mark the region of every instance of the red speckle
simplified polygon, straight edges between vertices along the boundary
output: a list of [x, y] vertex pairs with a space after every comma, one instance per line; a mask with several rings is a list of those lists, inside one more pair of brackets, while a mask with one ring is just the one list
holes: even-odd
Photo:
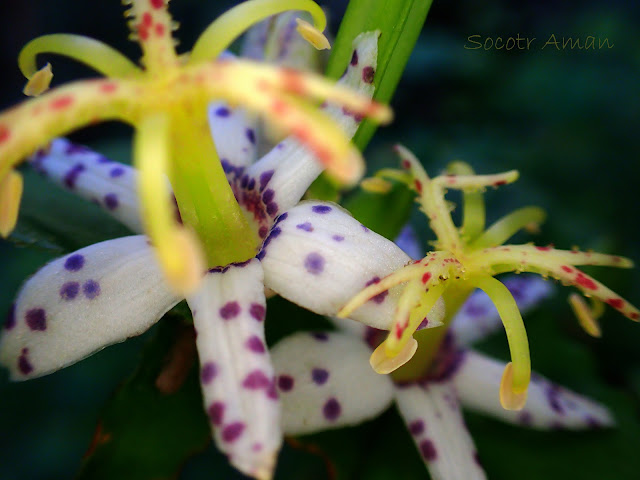
[[426, 272], [422, 277], [422, 283], [425, 284], [429, 281], [432, 275], [430, 272]]
[[165, 31], [165, 26], [162, 24], [159, 23], [155, 25], [155, 34], [160, 37], [164, 35]]
[[70, 106], [73, 102], [73, 98], [70, 94], [53, 99], [50, 103], [50, 108], [54, 110], [61, 110], [66, 108]]
[[403, 333], [406, 327], [401, 326], [400, 324], [396, 324], [395, 329], [395, 334], [397, 339], [401, 339]]
[[497, 181], [492, 184], [495, 186], [495, 187], [505, 185], [507, 182], [504, 180], [499, 180], [501, 181]]
[[406, 169], [410, 169], [411, 166], [409, 161], [407, 160], [403, 160], [402, 163], [402, 167]]
[[633, 312], [629, 314], [629, 318], [633, 319], [634, 320], [638, 320], [638, 319], [640, 316], [637, 312]]
[[10, 131], [6, 126], [2, 125], [0, 125], [0, 143], [7, 141], [10, 136]]
[[117, 84], [114, 82], [107, 82], [109, 83], [104, 83], [100, 85], [100, 91], [104, 92], [105, 93], [110, 93], [114, 92], [117, 88]]
[[373, 83], [375, 72], [373, 68], [374, 67], [368, 66], [362, 69], [362, 80], [366, 83], [370, 84]]
[[142, 26], [146, 27], [150, 27], [152, 23], [152, 17], [150, 13], [149, 12], [145, 12], [142, 16]]
[[141, 24], [139, 25], [138, 26], [138, 33], [140, 37], [141, 40], [145, 41], [148, 39], [149, 35], [149, 33], [148, 28]]
[[598, 288], [597, 284], [591, 279], [582, 273], [580, 271], [575, 278], [575, 282], [579, 285], [587, 289], [593, 290], [597, 290]]
[[305, 93], [306, 89], [303, 82], [301, 75], [297, 71], [289, 69], [285, 69], [282, 73], [282, 78], [283, 88], [295, 94], [302, 95]]
[[274, 99], [273, 103], [272, 104], [272, 108], [273, 112], [277, 115], [282, 115], [286, 114], [288, 110], [288, 106], [282, 101], [278, 99]]
[[550, 246], [536, 246], [535, 248], [538, 250], [543, 251], [547, 251], [551, 250], [552, 247]]
[[623, 299], [617, 298], [611, 298], [606, 301], [610, 306], [616, 309], [620, 309], [623, 307], [624, 303]]
[[566, 273], [570, 273], [574, 270], [570, 267], [565, 265], [562, 265], [561, 267], [563, 271], [568, 272]]
[[417, 191], [417, 192], [421, 194], [422, 192], [422, 185], [420, 181], [416, 179], [415, 181], [414, 179], [414, 184]]
[[152, 8], [157, 9], [164, 7], [164, 0], [150, 0], [150, 5], [151, 3]]

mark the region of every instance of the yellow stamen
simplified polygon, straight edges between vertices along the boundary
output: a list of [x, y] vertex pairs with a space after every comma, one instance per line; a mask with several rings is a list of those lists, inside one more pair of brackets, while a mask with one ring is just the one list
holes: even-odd
[[140, 173], [138, 180], [145, 227], [156, 249], [157, 256], [169, 283], [176, 292], [185, 295], [191, 293], [198, 285], [205, 269], [204, 257], [194, 234], [189, 230], [178, 226], [175, 222], [167, 191], [166, 173], [168, 168], [168, 140], [169, 120], [166, 115], [156, 114], [147, 117], [140, 122], [134, 144], [134, 158]]
[[212, 22], [200, 36], [193, 47], [190, 59], [191, 64], [216, 59], [234, 40], [254, 24], [276, 14], [291, 10], [297, 10], [306, 11], [312, 15], [316, 31], [323, 32], [326, 26], [326, 18], [321, 8], [311, 0], [249, 0], [229, 10]]
[[411, 338], [397, 355], [389, 357], [386, 350], [386, 342], [381, 343], [372, 354], [369, 361], [373, 370], [380, 374], [388, 374], [396, 370], [409, 361], [415, 353], [418, 347], [418, 343], [415, 339]]
[[582, 296], [576, 293], [572, 293], [568, 298], [569, 303], [573, 311], [577, 318], [579, 323], [586, 333], [593, 337], [597, 338], [601, 338], [601, 330], [597, 320], [604, 310], [604, 303], [592, 299], [593, 308], [590, 308]]
[[306, 21], [296, 17], [297, 28], [296, 29], [300, 35], [314, 47], [319, 50], [324, 50], [332, 48], [329, 41], [324, 35], [321, 31], [314, 27]]
[[21, 174], [12, 169], [0, 183], [0, 236], [6, 238], [13, 230], [17, 221], [19, 208], [23, 189], [23, 180]]
[[[466, 243], [480, 235], [485, 227], [485, 208], [483, 195], [481, 190], [469, 191], [468, 190], [463, 192], [463, 223], [461, 227], [461, 232]], [[448, 173], [455, 175], [460, 175], [471, 176], [475, 173], [469, 164], [461, 161], [455, 161], [448, 165], [447, 169]]]
[[518, 391], [514, 386], [513, 370], [513, 365], [511, 362], [506, 365], [501, 381], [499, 394], [500, 402], [503, 408], [507, 410], [517, 411], [522, 409], [525, 406], [527, 398], [527, 388], [523, 391]]
[[109, 77], [122, 77], [139, 75], [141, 71], [135, 64], [111, 47], [97, 40], [79, 35], [63, 34], [52, 34], [38, 37], [25, 44], [18, 57], [18, 62], [20, 70], [26, 78], [30, 79], [37, 73], [36, 56], [42, 53], [51, 53], [66, 56], [83, 63], [100, 73]]
[[361, 188], [366, 191], [373, 193], [386, 194], [391, 190], [392, 186], [389, 182], [381, 178], [377, 177], [370, 177], [362, 180], [360, 184]]
[[23, 89], [23, 93], [28, 96], [37, 96], [49, 89], [49, 86], [53, 76], [51, 64], [47, 63], [44, 67], [34, 74], [29, 80]]
[[525, 207], [516, 210], [498, 220], [488, 228], [476, 239], [468, 245], [473, 249], [477, 249], [501, 245], [522, 228], [530, 230], [543, 223], [546, 217], [546, 213], [540, 207]]

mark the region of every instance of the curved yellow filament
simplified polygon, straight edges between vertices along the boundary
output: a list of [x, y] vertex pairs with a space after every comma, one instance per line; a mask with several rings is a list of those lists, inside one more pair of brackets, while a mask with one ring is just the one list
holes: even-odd
[[115, 49], [101, 42], [85, 36], [68, 34], [51, 34], [38, 37], [27, 43], [20, 52], [18, 58], [19, 69], [28, 80], [37, 72], [36, 55], [44, 53], [51, 53], [66, 56], [85, 64], [103, 75], [110, 77], [123, 77], [139, 75], [143, 72], [132, 62]]
[[[485, 226], [485, 205], [482, 191], [477, 190], [475, 191], [463, 191], [463, 221], [461, 229], [462, 234], [467, 243], [481, 234]], [[448, 165], [447, 171], [451, 174], [456, 175], [474, 175], [474, 171], [470, 165], [461, 161], [455, 161]]]
[[198, 286], [205, 268], [204, 257], [195, 236], [191, 231], [181, 227], [175, 221], [168, 195], [166, 174], [169, 167], [169, 136], [170, 120], [165, 114], [155, 114], [144, 118], [138, 126], [134, 143], [134, 159], [140, 173], [138, 177], [139, 191], [145, 227], [156, 250], [157, 257], [169, 283], [176, 292], [185, 295], [192, 292]]
[[546, 214], [543, 209], [536, 207], [525, 207], [514, 211], [498, 220], [489, 227], [485, 232], [468, 246], [472, 249], [477, 249], [491, 247], [501, 245], [521, 229], [533, 224], [536, 225], [543, 223], [546, 218]]
[[215, 59], [238, 37], [254, 24], [276, 14], [291, 10], [299, 10], [309, 12], [313, 19], [315, 29], [321, 32], [326, 28], [326, 18], [321, 8], [311, 0], [249, 0], [227, 11], [211, 23], [199, 37], [192, 50], [189, 62], [194, 63]]
[[14, 170], [11, 170], [0, 183], [0, 236], [6, 238], [13, 230], [17, 221], [20, 202], [23, 190], [23, 182], [22, 175]]
[[518, 395], [525, 393], [529, 384], [531, 373], [530, 356], [527, 336], [525, 327], [520, 313], [516, 303], [508, 289], [501, 282], [490, 276], [471, 277], [468, 282], [484, 291], [494, 304], [503, 323], [508, 341], [513, 365], [512, 377], [510, 384], [513, 394]]

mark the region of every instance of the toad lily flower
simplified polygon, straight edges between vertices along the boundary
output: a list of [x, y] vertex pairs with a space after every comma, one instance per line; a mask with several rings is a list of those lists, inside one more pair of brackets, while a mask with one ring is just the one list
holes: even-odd
[[[197, 334], [203, 394], [217, 445], [240, 471], [259, 478], [270, 477], [281, 441], [280, 412], [272, 365], [264, 341], [265, 286], [282, 293], [291, 285], [296, 295], [286, 295], [304, 307], [332, 315], [371, 279], [383, 277], [411, 260], [395, 244], [371, 232], [336, 205], [319, 202], [298, 203], [305, 190], [322, 170], [309, 150], [295, 138], [285, 139], [256, 163], [253, 125], [244, 113], [220, 102], [210, 107], [209, 119], [223, 168], [244, 219], [260, 239], [250, 259], [210, 268], [197, 292], [187, 296]], [[147, 238], [141, 235], [101, 242], [49, 263], [26, 282], [18, 296], [0, 340], [0, 361], [9, 368], [12, 378], [20, 380], [41, 376], [73, 363], [106, 346], [145, 331], [184, 296], [176, 294], [167, 283]], [[136, 178], [143, 174], [60, 138], [33, 158], [32, 165], [41, 173], [67, 189], [97, 203], [136, 232], [141, 232], [140, 210], [135, 192]], [[359, 60], [350, 64], [341, 82], [371, 96], [373, 87], [366, 72], [376, 67], [377, 37], [375, 33], [358, 36], [355, 45]], [[379, 328], [390, 328], [397, 297], [395, 293], [370, 302], [354, 316]], [[359, 119], [352, 112], [330, 104], [323, 108], [336, 120], [347, 136], [354, 135]]]
[[[367, 357], [384, 336], [382, 332], [351, 321], [334, 319], [341, 331], [305, 333], [297, 333], [284, 339], [272, 348], [272, 356], [277, 375], [277, 383], [283, 406], [283, 427], [285, 434], [300, 435], [358, 424], [379, 415], [394, 401], [421, 456], [434, 480], [476, 480], [486, 478], [472, 439], [464, 423], [460, 406], [524, 427], [545, 430], [558, 428], [576, 430], [610, 426], [614, 421], [605, 407], [538, 376], [533, 377], [526, 409], [519, 412], [504, 410], [498, 400], [497, 391], [505, 364], [468, 348], [471, 342], [481, 339], [501, 326], [500, 318], [490, 299], [483, 292], [474, 292], [450, 324], [450, 329], [424, 376], [411, 382], [394, 381], [393, 376], [376, 374], [368, 365]], [[506, 278], [504, 284], [514, 297], [519, 308], [524, 312], [550, 293], [550, 285], [542, 279], [528, 276]]]
[[[327, 23], [322, 9], [310, 0], [253, 0], [242, 3], [213, 22], [200, 37], [188, 55], [177, 56], [171, 32], [176, 29], [167, 8], [168, 0], [127, 0], [132, 36], [139, 43], [143, 53], [140, 67], [99, 41], [75, 35], [57, 34], [36, 38], [26, 45], [19, 57], [20, 68], [29, 80], [24, 93], [36, 95], [47, 89], [51, 76], [49, 66], [37, 72], [36, 55], [47, 52], [65, 55], [82, 62], [108, 77], [78, 82], [62, 86], [0, 114], [0, 233], [5, 237], [14, 228], [22, 189], [22, 178], [13, 168], [24, 158], [53, 138], [84, 126], [107, 120], [119, 120], [135, 127], [133, 158], [138, 170], [143, 224], [169, 282], [179, 294], [193, 292], [206, 268], [244, 261], [253, 257], [259, 239], [242, 213], [227, 181], [209, 132], [207, 106], [212, 100], [222, 99], [266, 117], [277, 128], [301, 141], [339, 181], [354, 183], [365, 169], [360, 155], [337, 126], [314, 106], [319, 99], [334, 102], [356, 113], [382, 121], [390, 120], [390, 110], [313, 75], [242, 61], [215, 60], [230, 43], [254, 23], [285, 10], [304, 10], [312, 16], [315, 27], [301, 21], [297, 31], [319, 48], [329, 47], [321, 32]], [[166, 188], [166, 174], [169, 178], [184, 224], [176, 224]]]
[[[405, 178], [417, 193], [420, 206], [429, 219], [430, 226], [437, 238], [434, 251], [366, 288], [345, 305], [339, 316], [348, 316], [370, 299], [382, 294], [391, 288], [405, 284], [395, 315], [393, 327], [386, 340], [371, 356], [372, 367], [385, 374], [404, 363], [417, 346], [406, 348], [417, 340], [412, 337], [422, 322], [423, 314], [442, 296], [447, 307], [446, 325], [472, 289], [481, 288], [494, 303], [504, 324], [512, 359], [505, 369], [500, 389], [500, 401], [508, 409], [520, 409], [525, 405], [530, 375], [530, 363], [528, 343], [522, 318], [513, 297], [502, 283], [492, 277], [503, 272], [531, 272], [553, 277], [580, 290], [586, 295], [606, 303], [633, 320], [638, 320], [640, 314], [636, 308], [594, 279], [575, 267], [579, 265], [597, 265], [630, 268], [633, 262], [625, 258], [597, 253], [558, 250], [549, 246], [517, 245], [501, 245], [521, 228], [540, 223], [544, 215], [540, 209], [528, 207], [511, 213], [484, 231], [485, 215], [481, 189], [495, 187], [516, 181], [517, 171], [494, 175], [475, 175], [467, 165], [458, 163], [453, 166], [453, 174], [429, 178], [417, 159], [405, 148], [397, 147], [406, 172], [405, 177], [397, 172], [389, 173], [398, 178]], [[398, 379], [409, 380], [421, 375], [446, 333], [446, 328], [422, 330], [415, 335], [421, 344], [417, 357], [395, 374]], [[460, 232], [453, 223], [449, 206], [444, 197], [447, 189], [463, 190], [464, 196], [463, 224]], [[593, 320], [585, 309], [580, 309], [582, 320]], [[392, 362], [398, 355], [402, 361]]]

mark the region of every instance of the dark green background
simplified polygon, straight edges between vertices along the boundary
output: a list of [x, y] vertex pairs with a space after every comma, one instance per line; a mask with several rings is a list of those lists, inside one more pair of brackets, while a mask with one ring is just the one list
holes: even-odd
[[[534, 204], [543, 206], [550, 215], [535, 243], [553, 243], [560, 248], [580, 247], [624, 255], [640, 262], [640, 234], [637, 223], [640, 90], [640, 10], [636, 2], [464, 1], [436, 1], [393, 103], [397, 118], [393, 125], [380, 130], [366, 153], [372, 166], [396, 165], [389, 146], [400, 141], [415, 152], [433, 174], [455, 159], [467, 160], [481, 173], [517, 168], [522, 178], [514, 185], [487, 193], [489, 222], [514, 208]], [[490, 479], [580, 478], [585, 479], [634, 479], [640, 476], [638, 397], [640, 393], [640, 327], [608, 309], [602, 319], [603, 339], [593, 340], [580, 331], [565, 300], [569, 290], [557, 288], [557, 295], [527, 320], [534, 368], [555, 380], [610, 405], [620, 425], [617, 430], [582, 434], [528, 432], [471, 414], [466, 417]], [[77, 472], [105, 403], [123, 378], [131, 374], [140, 360], [140, 349], [158, 329], [142, 337], [108, 349], [76, 365], [42, 379], [16, 384], [8, 383], [5, 371], [0, 376], [0, 479], [68, 479]], [[377, 420], [360, 427], [303, 439], [305, 448], [288, 446], [281, 455], [278, 478], [328, 478], [322, 452], [329, 456], [343, 478], [426, 478], [426, 474], [397, 414], [392, 410]], [[0, 5], [0, 106], [7, 107], [20, 99], [23, 81], [15, 63], [19, 49], [33, 36], [66, 31], [94, 36], [137, 58], [137, 47], [128, 41], [119, 1], [4, 0]], [[28, 175], [20, 240], [27, 240], [30, 227], [51, 231], [50, 241], [70, 250], [125, 232], [97, 209], [59, 191], [33, 175]], [[534, 47], [541, 47], [548, 35], [607, 37], [615, 48], [599, 51], [536, 49], [528, 51], [466, 50], [467, 36], [509, 36], [537, 37]], [[6, 311], [21, 282], [48, 259], [60, 254], [44, 248], [23, 248], [4, 242], [0, 243], [0, 311]], [[181, 49], [186, 50], [211, 18], [233, 2], [174, 0], [170, 6], [180, 24]], [[72, 138], [98, 148], [120, 160], [128, 161], [128, 127], [110, 125], [77, 133]], [[269, 335], [272, 339], [300, 324], [308, 327], [318, 320], [278, 299], [269, 302]], [[236, 478], [212, 446], [187, 463], [180, 478]], [[640, 304], [640, 270], [592, 269], [599, 279], [636, 304]], [[55, 84], [92, 73], [64, 59], [52, 58]], [[506, 358], [506, 341], [500, 334], [483, 345], [484, 350]], [[426, 224], [418, 214], [413, 220], [427, 240]], [[339, 13], [345, 2], [329, 2]], [[167, 454], [160, 449], [151, 453], [160, 458]]]

